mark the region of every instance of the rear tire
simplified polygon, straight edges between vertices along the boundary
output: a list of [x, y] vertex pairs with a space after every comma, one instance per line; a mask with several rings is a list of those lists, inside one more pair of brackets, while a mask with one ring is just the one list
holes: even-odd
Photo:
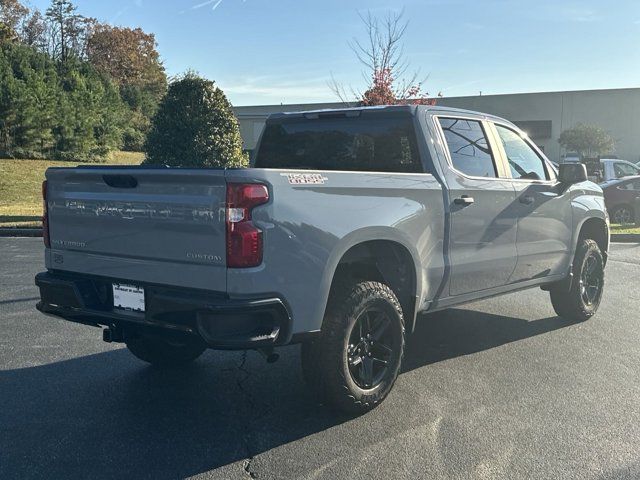
[[166, 368], [183, 366], [192, 362], [200, 356], [207, 348], [201, 343], [190, 341], [179, 343], [170, 341], [156, 337], [143, 335], [139, 335], [132, 338], [127, 338], [126, 343], [127, 347], [131, 353], [139, 359], [158, 367]]
[[556, 313], [563, 318], [574, 321], [584, 321], [595, 315], [600, 303], [604, 286], [604, 262], [602, 253], [597, 243], [591, 239], [580, 239], [572, 265], [573, 273], [571, 288], [567, 290], [565, 282], [550, 289], [550, 296], [553, 307]]
[[344, 412], [360, 414], [375, 408], [391, 391], [399, 372], [404, 351], [404, 322], [402, 309], [393, 291], [382, 283], [368, 281], [334, 288], [329, 300], [320, 336], [316, 341], [303, 344], [301, 357], [304, 378], [311, 388], [320, 395], [329, 406]]

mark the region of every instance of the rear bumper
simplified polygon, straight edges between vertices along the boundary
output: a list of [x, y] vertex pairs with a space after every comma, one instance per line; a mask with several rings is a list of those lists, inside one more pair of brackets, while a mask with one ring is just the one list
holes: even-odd
[[[283, 345], [291, 342], [291, 317], [283, 301], [277, 298], [232, 299], [225, 295], [197, 290], [167, 287], [117, 279], [89, 276], [63, 272], [50, 271], [37, 274], [34, 281], [39, 288], [41, 299], [36, 308], [43, 313], [81, 324], [114, 328], [122, 332], [125, 339], [128, 333], [143, 330], [153, 330], [154, 334], [197, 337], [210, 347], [220, 349], [244, 349]], [[112, 283], [133, 283], [145, 288], [145, 312], [129, 311], [113, 308]]]

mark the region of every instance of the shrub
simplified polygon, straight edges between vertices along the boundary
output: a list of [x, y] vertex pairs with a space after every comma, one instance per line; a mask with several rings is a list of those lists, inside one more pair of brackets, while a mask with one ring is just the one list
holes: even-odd
[[188, 73], [170, 84], [167, 94], [161, 102], [154, 118], [145, 146], [147, 156], [144, 163], [189, 167], [242, 167], [247, 165], [248, 159], [242, 150], [242, 143], [237, 120], [225, 95], [213, 82], [192, 73]]

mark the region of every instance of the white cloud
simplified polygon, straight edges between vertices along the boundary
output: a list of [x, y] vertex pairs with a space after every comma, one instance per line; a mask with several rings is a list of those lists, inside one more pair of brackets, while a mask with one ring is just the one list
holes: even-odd
[[231, 99], [234, 104], [247, 102], [255, 104], [294, 103], [322, 102], [327, 101], [337, 101], [328, 86], [325, 79], [290, 81], [274, 76], [258, 76], [254, 77], [246, 77], [228, 81], [218, 81], [219, 86]]
[[[211, 11], [215, 11], [219, 7], [223, 0], [207, 0], [200, 3], [194, 5], [178, 13], [183, 14], [189, 11], [197, 10], [211, 5]], [[241, 0], [243, 4], [247, 0]]]
[[215, 3], [217, 4], [213, 7], [215, 9], [217, 6], [221, 1], [222, 0], [208, 0], [201, 3], [194, 5], [188, 9], [191, 10], [196, 10], [212, 4]]

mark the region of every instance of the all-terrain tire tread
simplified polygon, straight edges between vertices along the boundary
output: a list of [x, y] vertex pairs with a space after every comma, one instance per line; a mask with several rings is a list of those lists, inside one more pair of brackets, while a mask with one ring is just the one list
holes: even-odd
[[[579, 241], [573, 263], [573, 280], [569, 291], [562, 285], [550, 288], [550, 296], [553, 307], [556, 314], [565, 319], [577, 322], [585, 321], [590, 318], [596, 313], [600, 300], [592, 307], [586, 306], [581, 299], [580, 286], [580, 273], [585, 257], [592, 252], [599, 256], [599, 260], [603, 265], [603, 257], [598, 245], [593, 239], [584, 238]], [[601, 291], [604, 287], [604, 274], [602, 278]]]
[[[334, 285], [328, 303], [320, 337], [312, 343], [304, 344], [302, 354], [303, 376], [313, 389], [331, 406], [340, 410], [356, 414], [363, 413], [375, 407], [387, 396], [398, 374], [404, 352], [404, 320], [401, 306], [395, 294], [387, 285], [372, 281], [365, 281], [356, 284], [344, 282]], [[376, 395], [355, 395], [344, 370], [339, 363], [343, 356], [343, 344], [345, 336], [349, 334], [349, 320], [356, 314], [364, 302], [373, 298], [381, 298], [390, 303], [398, 315], [402, 326], [402, 337], [400, 351], [400, 358], [389, 382]]]

